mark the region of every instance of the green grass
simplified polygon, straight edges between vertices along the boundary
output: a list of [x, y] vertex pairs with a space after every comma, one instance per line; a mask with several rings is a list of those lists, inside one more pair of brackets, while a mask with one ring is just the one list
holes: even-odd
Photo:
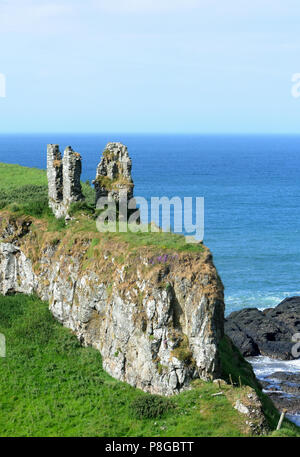
[[47, 178], [46, 171], [35, 168], [30, 168], [24, 167], [19, 165], [11, 164], [0, 163], [0, 191], [6, 190], [7, 191], [28, 185], [35, 186], [47, 186]]
[[[97, 232], [96, 219], [98, 213], [95, 209], [95, 192], [88, 181], [82, 184], [83, 193], [85, 197], [85, 201], [72, 204], [70, 210], [70, 215], [80, 221], [79, 225], [76, 221], [66, 226], [63, 220], [58, 222], [54, 217], [48, 205], [48, 192], [46, 171], [38, 169], [0, 163], [0, 209], [7, 209], [17, 216], [25, 215], [48, 220], [48, 231], [62, 231], [68, 228], [74, 229], [74, 233], [86, 231]], [[134, 234], [130, 229], [126, 232], [120, 232], [117, 227], [117, 232], [105, 235], [106, 237], [123, 241], [127, 243], [130, 248], [136, 248], [144, 246], [154, 246], [163, 251], [167, 250], [199, 253], [203, 251], [203, 245], [196, 243], [187, 243], [184, 236], [175, 234], [170, 232], [162, 232], [161, 230], [157, 232], [151, 231], [151, 225], [149, 225], [148, 232], [140, 231]]]
[[165, 232], [161, 231], [155, 232], [151, 232], [151, 226], [149, 223], [149, 231], [147, 232], [140, 231], [136, 233], [132, 232], [129, 230], [126, 232], [117, 232], [115, 236], [128, 243], [131, 247], [148, 246], [155, 246], [160, 248], [164, 250], [170, 250], [180, 252], [200, 252], [204, 251], [202, 243], [187, 243], [185, 237], [181, 235], [170, 232]]
[[[211, 397], [219, 389], [214, 384], [196, 381], [193, 389], [171, 399], [172, 407], [156, 418], [139, 418], [133, 413], [135, 404], [140, 404], [140, 398], [145, 398], [146, 403], [152, 401], [150, 396], [110, 377], [103, 369], [99, 352], [90, 348], [82, 348], [71, 332], [57, 323], [51, 315], [46, 304], [34, 297], [18, 296], [0, 298], [0, 333], [5, 334], [7, 341], [7, 358], [0, 358], [0, 403], [2, 413], [0, 417], [0, 436], [183, 436], [242, 436], [242, 421], [225, 396]], [[55, 219], [48, 208], [47, 199], [47, 183], [45, 171], [0, 163], [0, 209], [7, 208], [18, 216], [24, 214], [46, 219], [49, 231], [62, 232], [68, 230], [97, 232], [95, 220], [84, 216], [67, 227], [64, 221]], [[278, 414], [270, 400], [262, 393], [251, 368], [229, 340], [225, 338], [220, 346], [224, 378], [228, 379], [230, 373], [236, 385], [240, 375], [242, 383], [254, 387], [262, 399], [266, 416], [274, 430], [278, 420]], [[125, 241], [130, 247], [155, 246], [158, 252], [167, 250], [201, 252], [203, 248], [202, 244], [187, 244], [184, 237], [169, 233], [120, 232], [102, 235], [107, 238]], [[73, 208], [75, 216], [86, 212], [90, 214], [94, 199], [94, 191], [88, 183], [84, 183], [83, 188], [87, 203]], [[286, 421], [281, 432], [273, 432], [273, 436], [300, 436], [298, 428]], [[92, 249], [97, 248], [99, 240], [93, 237]]]
[[[241, 417], [224, 396], [211, 397], [219, 390], [215, 384], [196, 381], [193, 389], [171, 398], [166, 408], [158, 398], [153, 402], [150, 395], [112, 378], [103, 371], [99, 352], [91, 348], [82, 348], [71, 332], [55, 321], [48, 309], [47, 304], [34, 297], [17, 295], [9, 297], [0, 297], [0, 332], [6, 336], [7, 346], [7, 358], [0, 358], [0, 402], [1, 406], [0, 427], [0, 436], [152, 436], [178, 436], [182, 437], [199, 436], [242, 436], [241, 427]], [[145, 403], [153, 407], [150, 414], [144, 412], [143, 407]], [[158, 417], [152, 417], [157, 408], [159, 408]], [[140, 398], [145, 398], [145, 402], [141, 402]]]
[[[55, 226], [54, 217], [48, 205], [48, 192], [47, 175], [45, 170], [24, 167], [17, 165], [0, 163], [0, 209], [8, 209], [17, 215], [27, 215], [35, 217], [48, 219], [50, 225]], [[76, 204], [71, 208], [73, 213], [85, 211], [88, 212], [94, 212], [95, 197], [95, 193], [89, 182], [82, 183], [83, 193], [85, 197], [85, 202]]]
[[[267, 395], [265, 395], [262, 391], [261, 385], [255, 376], [251, 366], [243, 357], [237, 348], [233, 344], [231, 340], [226, 335], [221, 342], [219, 347], [223, 373], [221, 377], [230, 383], [230, 374], [234, 384], [238, 386], [241, 380], [243, 385], [247, 385], [255, 389], [262, 403], [264, 413], [272, 430], [276, 430], [280, 415]], [[296, 426], [287, 420], [285, 420], [281, 431], [279, 432], [273, 431], [272, 436], [300, 436], [300, 428]]]

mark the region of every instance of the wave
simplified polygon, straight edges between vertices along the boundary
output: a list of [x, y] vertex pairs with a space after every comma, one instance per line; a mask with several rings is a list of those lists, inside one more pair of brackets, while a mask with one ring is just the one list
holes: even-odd
[[231, 312], [239, 310], [243, 308], [250, 308], [255, 307], [262, 311], [265, 309], [277, 306], [280, 302], [286, 298], [294, 296], [300, 296], [300, 290], [295, 290], [287, 292], [279, 292], [275, 294], [269, 294], [265, 291], [250, 291], [238, 292], [233, 294], [225, 295], [226, 312], [227, 316]]

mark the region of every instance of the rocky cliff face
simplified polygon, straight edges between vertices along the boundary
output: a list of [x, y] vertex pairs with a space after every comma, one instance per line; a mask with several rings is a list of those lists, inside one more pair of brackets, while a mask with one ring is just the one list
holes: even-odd
[[67, 230], [63, 235], [47, 231], [44, 221], [33, 221], [29, 218], [14, 218], [7, 213], [1, 213], [0, 218], [0, 288], [1, 294], [24, 293], [36, 293], [42, 299], [47, 301], [54, 316], [64, 325], [72, 329], [83, 344], [97, 348], [102, 354], [104, 369], [114, 377], [149, 392], [170, 395], [188, 387], [192, 379], [199, 377], [206, 380], [220, 376], [220, 365], [218, 351], [218, 344], [223, 335], [223, 318], [224, 314], [223, 287], [212, 261], [212, 257], [207, 247], [196, 253], [179, 253], [167, 252], [162, 255], [156, 247], [129, 248], [126, 243], [117, 238], [107, 238], [102, 234]]

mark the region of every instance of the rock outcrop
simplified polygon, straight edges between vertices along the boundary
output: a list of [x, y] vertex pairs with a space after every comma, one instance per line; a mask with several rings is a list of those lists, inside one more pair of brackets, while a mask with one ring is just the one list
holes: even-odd
[[63, 160], [59, 149], [59, 145], [53, 144], [49, 144], [47, 147], [47, 169], [48, 185], [49, 205], [56, 217], [59, 218], [66, 217], [68, 213], [71, 204], [84, 199], [82, 192], [80, 179], [82, 167], [80, 154], [76, 152], [69, 146], [65, 149]]
[[255, 308], [246, 308], [230, 314], [225, 321], [225, 332], [239, 349], [244, 356], [250, 356], [263, 355], [278, 359], [293, 359], [292, 348], [295, 343], [293, 341], [293, 336], [300, 332], [300, 297], [292, 297], [284, 300], [276, 307], [261, 311]]
[[97, 168], [96, 178], [93, 182], [95, 187], [96, 195], [96, 205], [101, 197], [105, 197], [118, 203], [119, 203], [121, 197], [122, 198], [129, 200], [133, 197], [133, 192], [134, 186], [131, 174], [132, 167], [132, 163], [128, 153], [128, 150], [126, 146], [120, 143], [108, 143], [104, 151], [103, 152], [101, 160]]
[[258, 436], [267, 434], [270, 430], [265, 416], [263, 411], [263, 407], [261, 402], [255, 390], [249, 387], [244, 387], [242, 392], [237, 400], [233, 404], [234, 408], [242, 415], [245, 416], [245, 423], [247, 431], [253, 435], [258, 435]]
[[157, 248], [148, 246], [131, 249], [117, 238], [113, 241], [98, 233], [76, 232], [67, 229], [64, 235], [45, 231], [44, 221], [36, 221], [31, 225], [30, 218], [17, 218], [2, 212], [0, 236], [4, 242], [0, 244], [0, 294], [35, 293], [42, 299], [49, 302], [51, 312], [64, 325], [72, 329], [82, 343], [97, 348], [102, 354], [104, 369], [114, 377], [149, 392], [167, 395], [171, 395], [189, 387], [191, 381], [199, 377], [205, 380], [220, 377], [219, 342], [223, 335], [223, 320], [224, 312], [223, 287], [215, 268], [209, 250], [205, 247], [197, 252], [166, 253], [163, 257], [158, 255]]
[[299, 415], [300, 409], [300, 373], [292, 372], [284, 372], [275, 372], [270, 375], [266, 376], [262, 379], [260, 381], [265, 391], [272, 400], [275, 405], [279, 411], [286, 409], [289, 413], [293, 415]]

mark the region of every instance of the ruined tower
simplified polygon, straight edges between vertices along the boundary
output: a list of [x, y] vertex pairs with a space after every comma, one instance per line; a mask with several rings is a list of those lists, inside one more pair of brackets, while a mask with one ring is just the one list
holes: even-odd
[[48, 185], [49, 205], [53, 212], [56, 218], [67, 217], [71, 203], [79, 201], [84, 199], [82, 192], [80, 179], [82, 167], [80, 154], [76, 153], [69, 145], [65, 150], [63, 160], [59, 149], [59, 145], [49, 144], [47, 147], [47, 169]]
[[64, 205], [67, 209], [71, 203], [82, 200], [85, 197], [83, 197], [80, 179], [82, 170], [82, 165], [81, 158], [80, 154], [74, 151], [70, 145], [64, 150], [63, 165], [63, 199]]
[[100, 197], [107, 197], [112, 200], [119, 204], [120, 198], [127, 198], [128, 202], [133, 196], [134, 184], [131, 175], [132, 163], [128, 153], [128, 150], [126, 146], [120, 143], [108, 143], [103, 153], [102, 158], [97, 168], [96, 178], [93, 182], [95, 187], [96, 195], [96, 205]]
[[59, 149], [59, 145], [55, 144], [48, 144], [47, 149], [47, 169], [48, 187], [49, 205], [56, 217], [61, 217], [64, 215], [62, 206], [63, 194], [63, 178], [62, 159], [61, 154]]

